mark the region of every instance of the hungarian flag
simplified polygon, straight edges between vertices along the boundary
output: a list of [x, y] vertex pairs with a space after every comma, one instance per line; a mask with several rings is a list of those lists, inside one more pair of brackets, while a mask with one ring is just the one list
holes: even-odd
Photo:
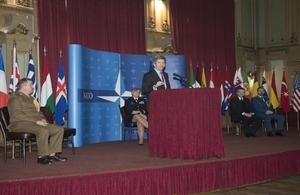
[[190, 68], [189, 83], [189, 87], [191, 88], [195, 88], [195, 80], [194, 76], [193, 69], [192, 65], [190, 63]]
[[67, 90], [65, 78], [63, 68], [62, 62], [62, 58], [60, 58], [59, 63], [59, 67], [57, 84], [56, 95], [55, 114], [55, 124], [58, 125], [63, 125], [65, 121], [64, 119], [64, 115], [67, 110], [68, 110], [67, 99]]
[[206, 78], [204, 66], [204, 62], [203, 64], [202, 69], [201, 83], [201, 88], [206, 88], [207, 86], [206, 82]]
[[6, 82], [6, 78], [4, 64], [2, 54], [0, 51], [0, 108], [5, 107], [3, 106], [7, 106], [8, 100], [8, 95]]
[[275, 81], [275, 74], [274, 70], [272, 74], [271, 87], [269, 97], [270, 101], [273, 106], [274, 110], [275, 109], [279, 106], [279, 102], [277, 97], [277, 93]]
[[32, 96], [37, 99], [38, 99], [37, 88], [37, 83], [36, 79], [35, 72], [34, 64], [32, 54], [29, 54], [29, 61], [27, 74], [27, 78], [31, 79], [31, 80], [33, 84], [34, 90]]
[[46, 56], [44, 56], [44, 69], [42, 77], [42, 85], [41, 94], [41, 98], [40, 102], [41, 106], [45, 107], [49, 107], [51, 110], [53, 114], [55, 110], [54, 103], [54, 98], [52, 89], [51, 78], [50, 73], [48, 69], [48, 61]]
[[15, 93], [16, 93], [17, 89], [16, 84], [17, 86], [18, 81], [20, 80], [20, 76], [18, 64], [17, 53], [16, 49], [14, 46], [13, 53], [13, 64], [11, 76], [10, 81], [9, 90], [9, 94], [11, 94], [11, 95]]
[[282, 81], [281, 88], [281, 97], [280, 102], [283, 109], [285, 113], [291, 112], [290, 111], [290, 107], [289, 96], [288, 88], [285, 75], [285, 71], [283, 71]]

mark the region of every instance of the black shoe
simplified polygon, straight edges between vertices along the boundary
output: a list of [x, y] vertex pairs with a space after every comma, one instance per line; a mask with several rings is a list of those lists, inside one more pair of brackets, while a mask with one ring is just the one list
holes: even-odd
[[53, 162], [47, 157], [49, 156], [44, 156], [42, 157], [37, 159], [37, 163], [39, 164], [46, 165], [50, 164]]
[[254, 134], [250, 134], [251, 137], [258, 137]]
[[275, 136], [284, 136], [281, 131], [277, 131], [275, 134]]
[[249, 138], [250, 136], [251, 138], [251, 134], [245, 134], [245, 136]]
[[143, 146], [143, 143], [140, 143], [137, 145], [142, 146]]
[[268, 132], [267, 135], [267, 136], [272, 137], [273, 137], [273, 136], [272, 132]]
[[66, 161], [67, 159], [68, 158], [61, 157], [57, 154], [56, 154], [52, 156], [48, 156], [48, 159], [53, 161], [62, 162]]

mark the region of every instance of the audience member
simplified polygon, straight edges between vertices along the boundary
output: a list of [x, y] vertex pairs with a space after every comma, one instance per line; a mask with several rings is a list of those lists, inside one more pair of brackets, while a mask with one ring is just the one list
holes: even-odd
[[62, 153], [62, 144], [64, 131], [63, 127], [48, 123], [45, 118], [42, 112], [40, 112], [40, 106], [34, 97], [31, 96], [34, 89], [33, 85], [31, 80], [27, 78], [21, 78], [17, 84], [18, 92], [10, 97], [8, 103], [8, 109], [10, 117], [10, 121], [9, 130], [19, 132], [26, 132], [31, 133], [36, 135], [37, 148], [38, 152], [38, 156], [37, 163], [45, 165], [50, 164], [54, 161], [58, 161], [62, 162], [68, 159], [60, 157], [58, 153]]
[[273, 136], [272, 129], [272, 120], [276, 120], [277, 122], [277, 129], [275, 133], [276, 136], [284, 136], [282, 133], [284, 121], [285, 120], [284, 116], [274, 113], [274, 109], [268, 97], [264, 96], [264, 94], [265, 92], [263, 87], [259, 87], [257, 90], [257, 94], [258, 94], [256, 97], [252, 98], [251, 102], [253, 106], [256, 115], [257, 115], [263, 118], [264, 119], [265, 127], [266, 125], [267, 136]]
[[256, 137], [256, 135], [255, 135], [257, 131], [260, 126], [263, 119], [260, 117], [254, 114], [254, 112], [249, 99], [245, 97], [245, 89], [242, 88], [237, 90], [237, 96], [231, 99], [230, 106], [230, 113], [232, 121], [242, 121], [243, 128], [245, 132], [245, 136], [248, 137]]
[[145, 128], [148, 128], [147, 113], [148, 115], [147, 108], [147, 104], [146, 99], [140, 97], [140, 89], [138, 88], [133, 88], [131, 92], [132, 96], [125, 101], [125, 107], [126, 113], [125, 120], [129, 122], [136, 122], [138, 130], [139, 143], [138, 145], [142, 146], [143, 144], [143, 140]]

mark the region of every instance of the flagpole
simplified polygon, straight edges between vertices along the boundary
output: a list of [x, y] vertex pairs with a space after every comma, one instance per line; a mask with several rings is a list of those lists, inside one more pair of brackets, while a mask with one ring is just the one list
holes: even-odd
[[299, 116], [297, 111], [297, 129], [299, 132]]
[[16, 41], [14, 38], [13, 45], [13, 85], [12, 87], [13, 91], [12, 93], [14, 94], [16, 90], [16, 85], [15, 81], [16, 73], [16, 67], [15, 69], [16, 63]]
[[286, 119], [286, 129], [288, 132], [288, 117], [287, 113], [285, 113], [286, 117], [285, 115]]

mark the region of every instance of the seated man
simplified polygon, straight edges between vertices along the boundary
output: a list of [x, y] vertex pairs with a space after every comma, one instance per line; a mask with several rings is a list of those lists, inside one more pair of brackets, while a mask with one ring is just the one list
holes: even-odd
[[140, 89], [138, 88], [133, 88], [131, 92], [132, 96], [125, 101], [125, 107], [126, 113], [125, 120], [129, 122], [136, 122], [137, 124], [138, 131], [139, 143], [138, 145], [142, 146], [143, 144], [144, 128], [148, 128], [148, 123], [146, 113], [147, 115], [147, 104], [146, 99], [139, 97], [140, 93]]
[[50, 164], [54, 161], [58, 161], [60, 162], [68, 160], [59, 156], [58, 153], [61, 153], [62, 149], [62, 144], [64, 131], [63, 127], [48, 123], [45, 118], [42, 112], [40, 112], [40, 106], [36, 100], [36, 99], [29, 95], [33, 92], [34, 88], [31, 80], [27, 78], [21, 78], [17, 84], [18, 92], [10, 97], [8, 103], [8, 109], [10, 117], [10, 121], [9, 130], [18, 132], [19, 131], [31, 133], [36, 135], [37, 148], [38, 152], [38, 156], [37, 163], [45, 165], [46, 164]]
[[[232, 121], [238, 121], [242, 120], [242, 122], [246, 137], [256, 137], [256, 133], [263, 119], [260, 117], [254, 114], [252, 107], [248, 98], [244, 97], [245, 93], [245, 89], [242, 88], [237, 90], [237, 96], [231, 99], [230, 106], [231, 117]], [[253, 124], [250, 128], [250, 122], [253, 122]]]
[[267, 133], [267, 136], [273, 136], [272, 131], [272, 125], [271, 123], [272, 119], [276, 120], [277, 122], [277, 130], [275, 134], [277, 136], [284, 136], [282, 133], [284, 121], [285, 120], [284, 116], [280, 115], [277, 114], [273, 112], [273, 107], [268, 97], [265, 97], [264, 94], [265, 92], [263, 87], [259, 87], [257, 90], [257, 94], [258, 94], [256, 97], [252, 98], [252, 105], [256, 114], [264, 119], [265, 124]]

